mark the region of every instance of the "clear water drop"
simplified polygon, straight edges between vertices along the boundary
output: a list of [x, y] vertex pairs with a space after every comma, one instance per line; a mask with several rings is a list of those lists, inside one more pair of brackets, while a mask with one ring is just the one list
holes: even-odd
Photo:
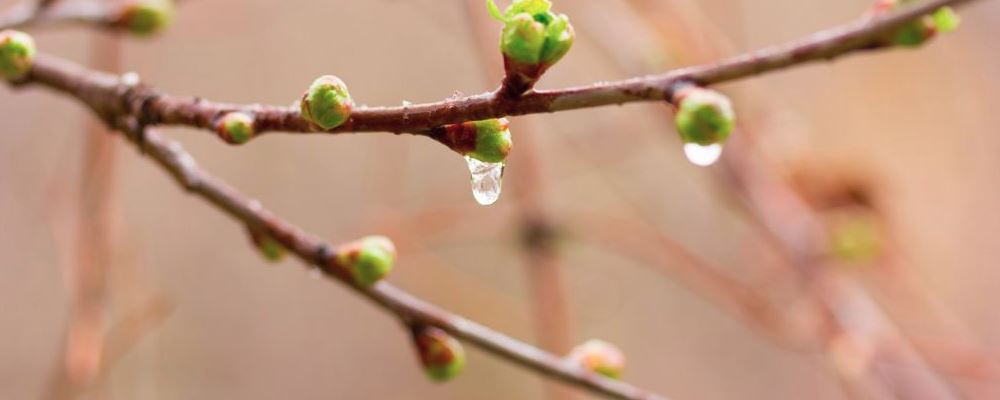
[[686, 143], [684, 146], [684, 151], [685, 155], [690, 162], [699, 166], [709, 166], [715, 163], [721, 156], [723, 149], [722, 144], [718, 143], [707, 145], [701, 145], [694, 143]]
[[480, 205], [490, 205], [495, 203], [499, 198], [501, 193], [502, 177], [505, 164], [503, 162], [499, 163], [493, 163], [483, 162], [474, 158], [465, 156], [471, 174], [472, 194]]

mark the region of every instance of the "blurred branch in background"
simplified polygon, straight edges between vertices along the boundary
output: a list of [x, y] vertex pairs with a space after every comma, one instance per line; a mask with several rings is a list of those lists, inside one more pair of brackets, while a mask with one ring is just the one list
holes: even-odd
[[[67, 333], [64, 364], [65, 384], [70, 387], [80, 389], [88, 387], [93, 383], [102, 364], [101, 356], [104, 350], [108, 316], [108, 278], [114, 265], [113, 250], [117, 244], [113, 242], [112, 224], [117, 212], [115, 189], [116, 143], [107, 131], [107, 127], [98, 121], [90, 121], [87, 125], [86, 139], [81, 173], [79, 222], [76, 252], [77, 268], [73, 273], [74, 291], [74, 300], [71, 307], [71, 321]], [[117, 71], [121, 68], [122, 46], [120, 38], [99, 36], [93, 39], [91, 61], [96, 66], [104, 70]]]

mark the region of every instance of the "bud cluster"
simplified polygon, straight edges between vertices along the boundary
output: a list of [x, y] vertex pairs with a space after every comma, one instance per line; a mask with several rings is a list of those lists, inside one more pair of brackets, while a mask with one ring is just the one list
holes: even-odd
[[562, 58], [569, 50], [575, 40], [575, 32], [566, 15], [550, 12], [552, 4], [549, 0], [515, 0], [502, 14], [492, 0], [486, 0], [491, 14], [498, 20], [505, 24], [501, 34], [500, 47], [503, 54], [508, 83], [517, 87], [518, 94], [531, 88], [544, 72]]

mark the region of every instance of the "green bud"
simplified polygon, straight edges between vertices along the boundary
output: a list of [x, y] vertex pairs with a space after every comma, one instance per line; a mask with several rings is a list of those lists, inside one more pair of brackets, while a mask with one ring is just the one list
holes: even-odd
[[932, 18], [938, 32], [945, 33], [951, 32], [957, 29], [961, 22], [960, 16], [950, 7], [942, 7], [935, 12], [932, 16]]
[[585, 369], [613, 379], [617, 379], [621, 377], [625, 364], [625, 357], [621, 350], [616, 346], [610, 343], [600, 340], [592, 339], [574, 348], [568, 357], [572, 361]]
[[515, 0], [502, 15], [493, 0], [487, 0], [487, 6], [494, 17], [504, 23], [501, 38], [500, 48], [508, 64], [514, 64], [519, 70], [514, 72], [533, 75], [536, 79], [546, 69], [557, 62], [568, 52], [574, 41], [575, 33], [566, 15], [552, 13], [550, 10], [552, 5], [549, 0]]
[[509, 121], [505, 118], [485, 120], [472, 122], [476, 132], [475, 150], [467, 155], [484, 162], [497, 163], [505, 161], [511, 150], [513, 145], [512, 138], [509, 129]]
[[924, 20], [918, 20], [906, 24], [897, 29], [893, 35], [893, 44], [903, 47], [917, 47], [921, 45], [934, 35], [934, 31], [931, 26], [927, 24]]
[[447, 381], [454, 378], [463, 370], [465, 363], [465, 352], [460, 342], [446, 332], [436, 327], [424, 326], [418, 326], [411, 330], [413, 341], [418, 353], [419, 359], [428, 377], [435, 381]]
[[568, 17], [564, 14], [560, 14], [547, 26], [545, 44], [541, 56], [541, 62], [548, 64], [553, 64], [560, 60], [570, 50], [575, 38], [575, 33], [572, 26], [569, 22]]
[[502, 32], [501, 47], [503, 54], [517, 62], [525, 64], [535, 64], [539, 62], [546, 39], [546, 26], [535, 20], [530, 14], [519, 14], [509, 20]]
[[[905, 47], [917, 47], [923, 44], [940, 32], [945, 33], [953, 31], [960, 25], [960, 18], [951, 7], [943, 7], [938, 9], [932, 14], [905, 24], [890, 34], [883, 40], [890, 44]], [[899, 7], [913, 2], [913, 0], [880, 0], [872, 10], [872, 14], [877, 15], [884, 14]]]
[[286, 248], [274, 238], [259, 230], [248, 227], [249, 234], [252, 242], [264, 258], [273, 262], [279, 262], [286, 256], [287, 252]]
[[133, 34], [139, 36], [149, 36], [159, 32], [170, 24], [173, 19], [175, 9], [173, 0], [133, 0], [123, 6], [117, 20], [118, 25], [126, 28]]
[[471, 157], [483, 162], [492, 163], [499, 163], [505, 161], [511, 151], [513, 144], [509, 128], [509, 121], [505, 118], [465, 122], [460, 124], [454, 124], [432, 131], [431, 137], [446, 145], [453, 150], [465, 156]]
[[396, 249], [391, 240], [383, 236], [369, 236], [344, 246], [339, 250], [335, 260], [339, 266], [346, 268], [351, 278], [357, 285], [366, 287], [374, 284], [380, 280], [392, 270], [396, 256]]
[[255, 135], [254, 120], [252, 116], [242, 112], [229, 112], [222, 117], [218, 123], [216, 129], [219, 135], [229, 143], [236, 144], [243, 144], [249, 141]]
[[689, 86], [679, 90], [675, 95], [673, 101], [677, 108], [675, 119], [677, 129], [685, 143], [693, 143], [704, 146], [724, 142], [732, 132], [735, 122], [735, 114], [728, 98], [715, 91], [694, 86]]
[[30, 71], [36, 51], [34, 40], [30, 35], [19, 31], [11, 30], [0, 31], [0, 76], [6, 79], [12, 80], [21, 78]]
[[304, 95], [300, 103], [302, 116], [316, 126], [324, 130], [330, 130], [345, 123], [349, 118], [354, 105], [346, 86], [337, 76], [325, 75], [316, 79]]

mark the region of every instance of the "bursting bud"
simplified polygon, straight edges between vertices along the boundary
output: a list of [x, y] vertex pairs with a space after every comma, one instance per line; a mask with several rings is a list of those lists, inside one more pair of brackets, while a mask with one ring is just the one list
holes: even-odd
[[392, 270], [396, 256], [396, 249], [391, 240], [383, 236], [369, 236], [345, 245], [337, 251], [337, 255], [334, 259], [337, 267], [343, 268], [355, 284], [364, 287], [371, 286], [380, 280]]
[[0, 32], [0, 74], [3, 78], [11, 80], [18, 79], [26, 75], [31, 68], [36, 50], [35, 44], [33, 39], [29, 34], [14, 30], [4, 30]]
[[428, 377], [432, 380], [441, 382], [450, 380], [457, 376], [463, 369], [465, 364], [465, 352], [460, 342], [446, 332], [438, 328], [429, 326], [414, 326], [411, 330], [412, 338], [418, 354], [419, 359]]
[[248, 227], [249, 235], [253, 244], [258, 250], [263, 257], [269, 261], [276, 262], [283, 260], [287, 253], [287, 249], [275, 239], [260, 230]]
[[157, 33], [167, 26], [172, 22], [174, 14], [174, 4], [173, 0], [132, 0], [123, 5], [115, 23], [116, 25], [127, 29], [133, 34], [137, 36], [149, 36]]
[[300, 103], [302, 116], [312, 124], [324, 130], [329, 130], [341, 125], [349, 119], [354, 104], [343, 81], [336, 76], [325, 75], [316, 79], [303, 96]]
[[227, 142], [233, 144], [243, 144], [249, 141], [255, 135], [254, 122], [254, 118], [246, 113], [240, 112], [229, 112], [222, 117], [217, 124], [216, 129], [219, 136]]
[[616, 346], [612, 344], [601, 340], [592, 339], [576, 347], [572, 350], [568, 357], [573, 362], [579, 365], [585, 369], [613, 379], [619, 379], [623, 371], [625, 363], [625, 357], [621, 350]]
[[503, 54], [508, 78], [516, 78], [522, 81], [523, 89], [528, 90], [546, 70], [557, 62], [568, 52], [574, 41], [575, 33], [566, 15], [550, 12], [552, 4], [549, 0], [515, 0], [502, 14], [493, 0], [487, 0], [487, 6], [492, 16], [505, 24], [501, 36], [500, 47]]
[[[945, 33], [953, 31], [960, 25], [960, 18], [951, 7], [943, 7], [938, 9], [932, 14], [907, 23], [885, 37], [883, 41], [889, 44], [905, 47], [918, 47], [940, 32]], [[913, 0], [879, 0], [870, 12], [873, 16], [887, 13], [899, 7], [913, 2]]]
[[505, 118], [499, 118], [448, 125], [432, 131], [431, 137], [459, 153], [486, 163], [500, 163], [505, 161], [513, 146], [512, 138], [509, 129], [509, 121]]
[[693, 143], [704, 146], [723, 143], [729, 136], [734, 128], [735, 116], [731, 103], [727, 97], [715, 91], [691, 85], [676, 90], [672, 103], [676, 105], [675, 123], [684, 143]]

